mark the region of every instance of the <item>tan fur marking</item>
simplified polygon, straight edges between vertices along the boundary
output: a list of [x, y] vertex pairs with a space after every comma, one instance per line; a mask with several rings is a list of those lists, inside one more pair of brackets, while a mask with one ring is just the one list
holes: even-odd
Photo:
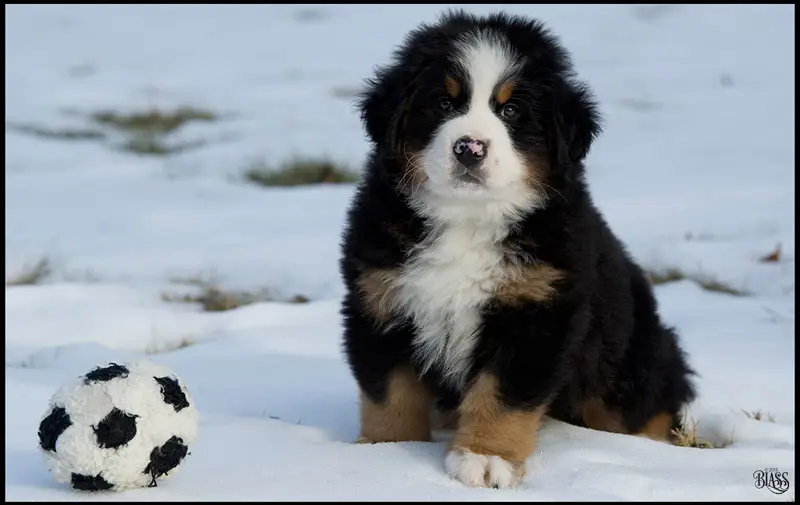
[[541, 159], [536, 155], [529, 152], [526, 156], [526, 174], [525, 181], [533, 190], [550, 198], [562, 198], [562, 196], [545, 183], [546, 178], [547, 166], [546, 162]]
[[[607, 407], [601, 399], [595, 398], [585, 401], [582, 407], [582, 417], [585, 424], [592, 429], [616, 433], [629, 434], [629, 430], [626, 429], [621, 415]], [[662, 412], [652, 417], [635, 435], [665, 442], [670, 441], [670, 434], [674, 418], [665, 412]]]
[[652, 417], [636, 435], [641, 436], [655, 440], [666, 442], [670, 441], [670, 435], [673, 422], [673, 418], [665, 412], [662, 412]]
[[601, 399], [597, 398], [587, 399], [583, 404], [581, 416], [584, 422], [591, 429], [616, 433], [627, 433], [620, 415], [609, 409]]
[[563, 272], [546, 264], [533, 265], [511, 268], [509, 277], [496, 288], [495, 296], [498, 301], [504, 304], [515, 305], [527, 300], [542, 303], [551, 299], [557, 292], [556, 283], [565, 277]]
[[538, 431], [545, 409], [537, 409], [533, 411], [511, 410], [504, 406], [499, 397], [497, 378], [484, 372], [475, 381], [459, 407], [459, 425], [450, 444], [450, 449], [465, 449], [474, 453], [499, 456], [515, 465], [519, 478], [525, 473], [524, 463], [533, 451], [537, 440]]
[[448, 75], [445, 79], [445, 88], [447, 92], [452, 98], [456, 98], [460, 95], [461, 91], [461, 86], [457, 80], [452, 77]]
[[357, 442], [362, 443], [397, 442], [402, 441], [431, 441], [431, 422], [430, 418], [431, 394], [414, 373], [410, 366], [400, 366], [392, 373], [389, 379], [386, 401], [382, 404], [375, 403], [362, 392], [360, 400], [361, 432]]
[[432, 429], [452, 430], [457, 428], [459, 416], [458, 415], [458, 411], [454, 410], [444, 411], [437, 409], [433, 409], [432, 414]]
[[504, 83], [498, 90], [495, 96], [496, 100], [499, 105], [505, 104], [511, 97], [515, 89], [516, 85], [516, 81], [510, 80]]
[[357, 278], [356, 283], [367, 311], [378, 323], [387, 324], [392, 318], [392, 310], [393, 302], [396, 292], [394, 281], [399, 274], [396, 270], [390, 269], [375, 269], [373, 270], [365, 270]]

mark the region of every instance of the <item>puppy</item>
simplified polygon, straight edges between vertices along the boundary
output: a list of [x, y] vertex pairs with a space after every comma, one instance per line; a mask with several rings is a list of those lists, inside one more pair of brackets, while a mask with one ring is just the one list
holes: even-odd
[[350, 206], [342, 241], [340, 267], [346, 290], [342, 309], [346, 357], [360, 391], [361, 443], [431, 440], [431, 407], [453, 413], [457, 425], [444, 462], [448, 473], [469, 486], [512, 487], [521, 481], [544, 415], [588, 428], [668, 440], [682, 407], [695, 398], [690, 369], [675, 332], [661, 321], [650, 284], [594, 205], [584, 174], [584, 159], [601, 128], [598, 110], [588, 87], [575, 78], [568, 53], [553, 34], [536, 20], [503, 14], [480, 17], [449, 11], [437, 22], [412, 31], [387, 66], [377, 69], [358, 105], [371, 146], [363, 177]]

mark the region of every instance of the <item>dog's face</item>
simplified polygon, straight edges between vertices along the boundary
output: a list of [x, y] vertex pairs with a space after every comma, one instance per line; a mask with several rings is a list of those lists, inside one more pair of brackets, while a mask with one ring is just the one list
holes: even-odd
[[400, 188], [413, 197], [430, 196], [447, 201], [488, 201], [506, 203], [510, 210], [526, 208], [546, 200], [549, 191], [577, 176], [592, 140], [599, 130], [597, 113], [587, 91], [572, 80], [569, 56], [538, 22], [502, 15], [478, 18], [461, 13], [450, 13], [434, 26], [424, 26], [411, 34], [391, 65], [378, 71], [361, 102], [362, 117], [371, 140], [388, 155], [400, 160], [400, 173], [393, 174]]

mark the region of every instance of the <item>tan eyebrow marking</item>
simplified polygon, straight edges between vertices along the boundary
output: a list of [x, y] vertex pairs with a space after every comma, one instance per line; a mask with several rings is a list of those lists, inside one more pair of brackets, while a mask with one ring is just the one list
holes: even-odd
[[456, 79], [449, 75], [445, 76], [445, 87], [448, 94], [453, 98], [457, 98], [461, 91], [461, 86]]
[[502, 85], [498, 90], [495, 95], [496, 100], [499, 105], [505, 104], [511, 97], [515, 89], [517, 84], [515, 80], [511, 79], [502, 84]]

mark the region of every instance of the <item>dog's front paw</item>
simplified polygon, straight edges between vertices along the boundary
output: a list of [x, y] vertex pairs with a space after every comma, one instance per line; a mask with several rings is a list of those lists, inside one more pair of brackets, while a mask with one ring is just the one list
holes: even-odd
[[512, 488], [518, 485], [524, 475], [525, 470], [524, 463], [512, 463], [499, 456], [478, 454], [465, 449], [455, 449], [448, 451], [445, 460], [445, 467], [449, 475], [459, 480], [466, 485], [472, 487]]

